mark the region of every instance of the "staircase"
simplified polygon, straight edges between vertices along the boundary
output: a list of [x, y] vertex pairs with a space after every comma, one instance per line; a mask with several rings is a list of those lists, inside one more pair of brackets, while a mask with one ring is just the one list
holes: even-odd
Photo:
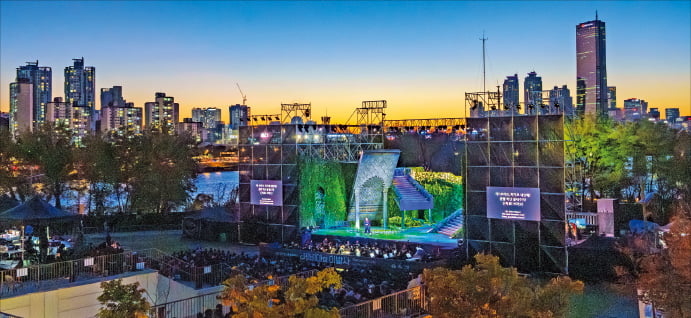
[[413, 210], [432, 209], [434, 206], [434, 201], [433, 196], [426, 191], [420, 184], [407, 173], [396, 173], [393, 178], [394, 191], [396, 195], [395, 199], [399, 207], [403, 211]]
[[437, 224], [432, 230], [432, 232], [436, 232], [451, 237], [461, 228], [463, 227], [463, 216], [462, 209], [459, 209]]

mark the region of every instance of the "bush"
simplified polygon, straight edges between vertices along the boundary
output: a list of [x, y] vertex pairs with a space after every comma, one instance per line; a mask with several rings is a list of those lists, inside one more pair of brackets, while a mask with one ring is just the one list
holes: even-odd
[[[405, 223], [406, 227], [415, 227], [422, 226], [424, 222], [424, 220], [413, 218], [406, 218], [406, 222]], [[394, 226], [401, 227], [401, 217], [399, 216], [396, 216], [389, 218], [389, 224], [390, 226]]]

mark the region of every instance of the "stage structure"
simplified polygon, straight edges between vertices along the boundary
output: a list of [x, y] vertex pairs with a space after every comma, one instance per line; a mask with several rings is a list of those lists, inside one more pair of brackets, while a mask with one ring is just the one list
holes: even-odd
[[387, 204], [388, 200], [387, 195], [392, 182], [397, 164], [400, 154], [400, 150], [370, 150], [363, 153], [359, 161], [357, 172], [353, 188], [353, 196], [348, 220], [355, 221], [355, 226], [356, 230], [360, 230], [360, 224], [361, 220], [367, 217], [371, 220], [381, 220], [384, 228], [388, 228], [388, 213]]
[[538, 271], [560, 273], [567, 273], [567, 254], [565, 246], [566, 227], [564, 184], [564, 120], [562, 115], [525, 116], [480, 117], [467, 119], [466, 155], [466, 245], [468, 256], [481, 252], [489, 252], [500, 257], [503, 265], [516, 267], [522, 272]]
[[[267, 228], [260, 231], [267, 235], [262, 240], [289, 241], [297, 237], [299, 222], [297, 183], [298, 179], [297, 163], [300, 156], [352, 163], [358, 162], [361, 153], [370, 150], [378, 150], [383, 148], [383, 131], [381, 124], [347, 125], [320, 125], [308, 120], [311, 113], [311, 104], [282, 104], [282, 115], [263, 115], [265, 119], [250, 120], [249, 125], [240, 127], [238, 141], [239, 165], [239, 214], [238, 219], [244, 222], [251, 220]], [[271, 205], [252, 204], [251, 191], [252, 181], [281, 181], [279, 190], [283, 204]], [[252, 241], [247, 237], [257, 233], [249, 233], [240, 229], [240, 241]], [[276, 117], [288, 119], [288, 121], [273, 121]], [[261, 202], [279, 202], [266, 199]], [[296, 113], [307, 117], [294, 116]], [[256, 125], [258, 121], [266, 124]], [[272, 184], [264, 182], [260, 184]]]
[[[465, 93], [465, 109], [470, 111], [469, 117], [477, 117], [498, 116], [504, 111], [509, 111], [509, 109], [505, 109], [501, 105], [501, 94], [498, 88], [496, 92], [489, 91]], [[519, 105], [516, 109], [520, 109]]]

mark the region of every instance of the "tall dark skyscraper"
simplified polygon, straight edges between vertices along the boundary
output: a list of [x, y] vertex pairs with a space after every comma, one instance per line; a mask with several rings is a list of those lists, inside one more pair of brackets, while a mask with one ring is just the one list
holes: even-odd
[[65, 84], [64, 88], [65, 92], [65, 102], [72, 103], [73, 105], [90, 107], [93, 111], [95, 108], [95, 68], [92, 66], [84, 66], [84, 58], [79, 59], [73, 59], [73, 66], [65, 67], [64, 73], [65, 77]]
[[606, 115], [608, 107], [608, 95], [606, 61], [606, 43], [605, 22], [598, 20], [597, 15], [595, 20], [579, 24], [576, 27], [577, 82], [577, 111], [581, 113]]
[[524, 106], [526, 114], [535, 114], [535, 113], [542, 103], [542, 81], [541, 77], [537, 76], [537, 73], [533, 71], [528, 74], [524, 81]]
[[248, 119], [250, 116], [250, 107], [243, 105], [237, 104], [229, 107], [229, 122], [231, 129], [239, 129], [239, 127], [248, 125]]
[[517, 74], [512, 75], [514, 76], [507, 76], [503, 84], [503, 106], [507, 109], [511, 109], [515, 113], [517, 113], [517, 106], [519, 106], [519, 98], [520, 94], [519, 85], [519, 80]]
[[[47, 103], [52, 102], [52, 70], [50, 67], [38, 66], [38, 61], [34, 62], [27, 62], [26, 65], [18, 67], [16, 75], [16, 82], [30, 83], [33, 87], [32, 92], [32, 99], [33, 107], [31, 120], [32, 120], [34, 126], [38, 123], [45, 121]], [[13, 87], [17, 88], [21, 85], [14, 85]], [[15, 96], [19, 92], [14, 92]], [[9, 94], [12, 95], [13, 91]]]
[[566, 85], [561, 86], [563, 87], [554, 86], [554, 88], [549, 91], [549, 106], [555, 110], [559, 109], [564, 113], [565, 117], [571, 118], [574, 116], [572, 99], [570, 91]]
[[100, 103], [101, 109], [108, 107], [124, 107], [126, 104], [126, 102], [122, 95], [122, 86], [114, 86], [111, 88], [101, 88], [100, 99]]

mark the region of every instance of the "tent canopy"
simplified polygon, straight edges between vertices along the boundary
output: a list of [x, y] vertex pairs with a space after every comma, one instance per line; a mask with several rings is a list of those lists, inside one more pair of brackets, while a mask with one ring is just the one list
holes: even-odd
[[44, 200], [38, 197], [34, 197], [15, 207], [0, 213], [0, 222], [27, 222], [48, 221], [52, 222], [59, 221], [67, 221], [75, 219], [79, 216], [78, 215], [60, 210], [51, 205]]
[[185, 219], [204, 220], [209, 222], [230, 223], [237, 223], [235, 215], [227, 211], [225, 207], [206, 207], [186, 217]]

